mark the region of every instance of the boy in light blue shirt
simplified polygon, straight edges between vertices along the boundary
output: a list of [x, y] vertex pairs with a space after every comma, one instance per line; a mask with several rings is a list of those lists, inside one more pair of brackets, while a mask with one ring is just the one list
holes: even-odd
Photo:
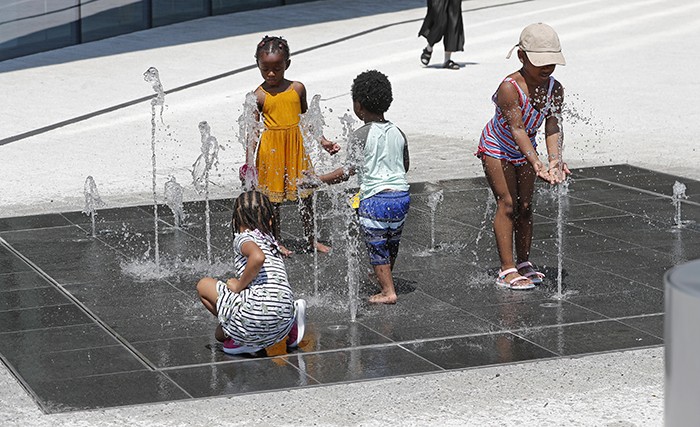
[[347, 180], [351, 174], [358, 174], [360, 186], [358, 215], [371, 263], [382, 291], [368, 299], [370, 303], [394, 304], [397, 300], [392, 273], [393, 268], [398, 252], [401, 234], [410, 205], [409, 187], [406, 177], [409, 167], [408, 143], [405, 134], [395, 125], [383, 118], [393, 99], [391, 87], [388, 77], [375, 69], [360, 74], [354, 79], [351, 90], [354, 112], [366, 124], [354, 132], [350, 140], [349, 157], [349, 166], [318, 177], [322, 182], [330, 184]]

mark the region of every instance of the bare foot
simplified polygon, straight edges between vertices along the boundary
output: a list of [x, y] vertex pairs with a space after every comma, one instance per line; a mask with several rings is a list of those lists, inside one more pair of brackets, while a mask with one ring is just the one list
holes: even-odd
[[323, 253], [328, 253], [331, 251], [331, 247], [325, 245], [317, 241], [315, 244], [316, 248], [317, 251]]
[[395, 293], [386, 295], [382, 293], [380, 293], [370, 297], [368, 301], [373, 304], [395, 304], [397, 301], [397, 296]]
[[281, 244], [278, 244], [278, 247], [283, 257], [290, 257], [293, 253], [294, 252], [290, 250]]

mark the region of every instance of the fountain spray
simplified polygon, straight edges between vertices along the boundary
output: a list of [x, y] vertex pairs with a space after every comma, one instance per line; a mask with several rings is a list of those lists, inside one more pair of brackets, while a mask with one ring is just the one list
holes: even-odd
[[144, 74], [144, 80], [152, 85], [155, 95], [151, 101], [151, 137], [152, 159], [152, 189], [154, 205], [154, 227], [155, 231], [154, 236], [155, 258], [156, 269], [160, 269], [158, 234], [158, 213], [156, 189], [156, 130], [157, 126], [156, 121], [156, 106], [160, 106], [160, 114], [161, 122], [164, 122], [162, 117], [164, 106], [164, 100], [165, 94], [159, 76], [158, 70], [154, 67], [150, 67]]
[[679, 229], [683, 227], [684, 223], [681, 216], [681, 199], [686, 199], [689, 197], [685, 194], [686, 190], [686, 186], [682, 183], [675, 181], [673, 187], [673, 191], [672, 202], [676, 209], [674, 220], [675, 223], [674, 228]]
[[[239, 127], [238, 137], [241, 144], [246, 155], [245, 160], [245, 164], [240, 168], [239, 176], [242, 182], [243, 191], [249, 191], [254, 189], [257, 185], [258, 176], [255, 167], [256, 152], [264, 126], [262, 119], [262, 115], [258, 114], [257, 99], [253, 91], [246, 94], [242, 113], [237, 120]], [[256, 120], [257, 116], [261, 120]]]
[[[305, 113], [301, 114], [299, 124], [302, 135], [304, 148], [306, 154], [311, 162], [306, 172], [311, 175], [315, 175], [315, 171], [312, 162], [320, 160], [321, 148], [321, 142], [323, 135], [323, 129], [325, 122], [321, 111], [320, 104], [321, 95], [316, 94], [312, 99]], [[315, 294], [318, 290], [318, 252], [316, 248], [316, 242], [318, 238], [318, 215], [316, 215], [317, 207], [317, 191], [313, 191], [311, 195], [312, 201], [313, 222], [312, 227], [314, 267], [314, 284]], [[300, 210], [302, 201], [302, 189], [298, 187]]]
[[[347, 266], [348, 303], [351, 322], [355, 322], [357, 317], [359, 293], [360, 275], [360, 233], [357, 222], [357, 217], [354, 205], [342, 202], [348, 197], [341, 187], [340, 191], [334, 199], [341, 199], [335, 205], [339, 205], [338, 209], [342, 210], [342, 216], [345, 227], [344, 239], [346, 252]], [[349, 169], [354, 168], [360, 175], [363, 158], [363, 150], [357, 139], [352, 137], [356, 120], [346, 112], [340, 119], [343, 129], [342, 134], [347, 150], [347, 156], [344, 173], [349, 174]]]
[[207, 258], [210, 265], [212, 263], [211, 248], [210, 214], [209, 199], [209, 174], [212, 167], [218, 165], [218, 155], [219, 145], [217, 139], [211, 135], [211, 130], [209, 124], [205, 121], [199, 122], [199, 128], [201, 135], [201, 153], [193, 165], [192, 176], [195, 189], [200, 195], [203, 191], [205, 198], [205, 222], [206, 232]]
[[165, 183], [164, 192], [165, 201], [167, 205], [173, 213], [174, 217], [174, 226], [177, 228], [181, 228], [185, 215], [183, 207], [183, 188], [176, 180], [174, 176], [170, 176], [169, 180]]
[[561, 112], [553, 112], [558, 121], [559, 131], [559, 135], [557, 143], [558, 148], [557, 163], [559, 176], [564, 177], [564, 181], [557, 185], [557, 204], [558, 208], [557, 221], [557, 247], [558, 251], [557, 266], [557, 299], [561, 300], [563, 298], [562, 289], [563, 255], [563, 239], [564, 217], [566, 198], [568, 191], [568, 182], [564, 176], [564, 163], [563, 159], [564, 137], [563, 121]]
[[96, 184], [92, 176], [87, 176], [84, 186], [85, 206], [82, 212], [91, 217], [92, 227], [92, 237], [96, 237], [96, 230], [95, 217], [97, 214], [97, 209], [105, 206], [105, 204], [100, 197]]
[[443, 191], [442, 189], [429, 194], [427, 203], [430, 209], [431, 229], [431, 245], [429, 251], [433, 252], [436, 251], [435, 236], [435, 218], [437, 207], [443, 200]]

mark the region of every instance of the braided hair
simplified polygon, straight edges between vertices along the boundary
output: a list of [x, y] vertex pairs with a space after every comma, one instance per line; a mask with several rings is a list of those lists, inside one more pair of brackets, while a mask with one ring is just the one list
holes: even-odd
[[377, 114], [382, 114], [388, 110], [393, 100], [391, 85], [386, 75], [376, 70], [369, 70], [358, 75], [353, 81], [351, 89], [352, 100], [358, 102], [367, 111]]
[[235, 200], [233, 206], [232, 222], [233, 234], [238, 233], [241, 227], [249, 228], [251, 231], [257, 229], [263, 233], [272, 236], [277, 239], [274, 224], [275, 218], [273, 207], [268, 197], [261, 193], [253, 190], [240, 194]]
[[289, 60], [290, 56], [290, 50], [287, 41], [281, 37], [275, 36], [266, 36], [257, 44], [255, 55], [256, 62], [260, 59], [260, 55], [263, 53], [269, 54], [282, 52], [285, 61]]

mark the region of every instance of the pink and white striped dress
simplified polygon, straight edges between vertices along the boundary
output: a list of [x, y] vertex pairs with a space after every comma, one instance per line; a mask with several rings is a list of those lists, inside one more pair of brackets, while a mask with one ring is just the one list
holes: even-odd
[[[519, 149], [506, 120], [498, 106], [496, 106], [495, 115], [486, 125], [481, 135], [476, 156], [486, 155], [499, 159], [504, 159], [517, 166], [524, 165], [528, 161]], [[509, 77], [505, 78], [504, 81], [513, 84], [519, 92], [519, 105], [521, 110], [524, 127], [534, 147], [536, 148], [536, 137], [537, 131], [551, 111], [552, 95], [555, 79], [550, 76], [546, 102], [543, 111], [538, 111], [531, 103], [528, 96], [524, 93], [515, 80]], [[493, 102], [497, 103], [497, 92], [492, 97]]]

